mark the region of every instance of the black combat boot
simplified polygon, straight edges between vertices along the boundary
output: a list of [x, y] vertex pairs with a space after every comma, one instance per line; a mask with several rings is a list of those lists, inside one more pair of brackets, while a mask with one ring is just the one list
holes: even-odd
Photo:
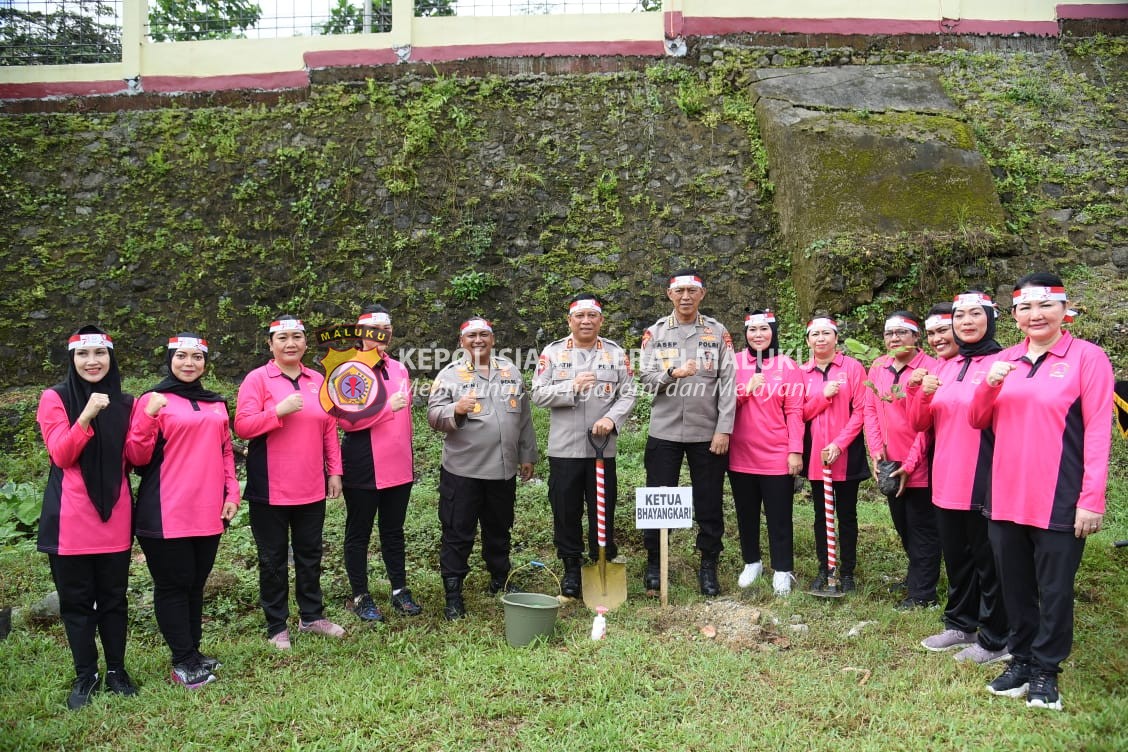
[[659, 551], [647, 550], [647, 563], [644, 575], [644, 585], [647, 591], [657, 591], [661, 588], [660, 555]]
[[465, 617], [466, 613], [462, 595], [462, 577], [458, 576], [448, 576], [443, 578], [443, 582], [445, 595], [445, 601], [444, 615], [447, 621], [457, 620]]
[[570, 598], [579, 598], [581, 594], [581, 561], [580, 557], [563, 557], [564, 575], [561, 581], [561, 592], [563, 596]]
[[701, 556], [699, 573], [698, 574], [700, 590], [703, 595], [711, 597], [716, 596], [720, 594], [720, 587], [717, 575], [717, 554], [713, 553], [711, 554], [702, 552]]

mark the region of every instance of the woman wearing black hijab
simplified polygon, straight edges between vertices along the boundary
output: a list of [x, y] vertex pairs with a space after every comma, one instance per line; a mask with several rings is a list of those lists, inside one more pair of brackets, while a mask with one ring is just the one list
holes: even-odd
[[138, 407], [133, 416], [127, 455], [142, 476], [135, 514], [136, 534], [154, 582], [154, 612], [172, 658], [171, 681], [193, 690], [215, 680], [214, 672], [220, 661], [200, 653], [204, 587], [215, 560], [221, 533], [237, 511], [240, 491], [235, 472], [227, 406], [223, 396], [205, 389], [200, 382], [207, 366], [208, 342], [192, 333], [182, 333], [168, 340], [166, 361], [167, 377], [138, 399]]
[[101, 684], [95, 635], [100, 637], [106, 663], [105, 689], [127, 697], [138, 692], [124, 667], [127, 627], [127, 587], [132, 539], [132, 505], [124, 455], [133, 397], [123, 393], [111, 338], [101, 328], [87, 324], [68, 339], [69, 361], [65, 380], [42, 393], [36, 417], [51, 461], [40, 522], [37, 547], [48, 555], [76, 675], [67, 703], [71, 710], [87, 705]]

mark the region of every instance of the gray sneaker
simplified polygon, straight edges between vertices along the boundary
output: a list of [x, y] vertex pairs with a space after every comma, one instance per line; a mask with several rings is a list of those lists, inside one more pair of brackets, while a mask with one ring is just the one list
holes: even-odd
[[1000, 661], [1009, 660], [1011, 656], [1006, 648], [994, 651], [988, 650], [976, 643], [963, 649], [954, 656], [955, 660], [961, 662], [973, 662], [980, 665], [984, 665]]
[[920, 644], [929, 651], [941, 652], [957, 648], [962, 648], [968, 645], [976, 644], [976, 635], [972, 633], [966, 633], [960, 630], [952, 629], [946, 629], [942, 632], [924, 639]]

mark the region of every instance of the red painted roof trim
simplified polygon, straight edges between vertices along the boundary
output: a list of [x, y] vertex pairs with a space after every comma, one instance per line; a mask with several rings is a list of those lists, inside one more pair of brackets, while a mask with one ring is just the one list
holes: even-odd
[[1060, 4], [1056, 6], [1057, 18], [1065, 20], [1112, 19], [1128, 19], [1128, 3], [1120, 3], [1116, 4]]

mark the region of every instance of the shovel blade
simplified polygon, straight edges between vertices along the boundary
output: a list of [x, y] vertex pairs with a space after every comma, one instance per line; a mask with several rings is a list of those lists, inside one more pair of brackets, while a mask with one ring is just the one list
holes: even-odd
[[610, 610], [623, 603], [627, 597], [626, 565], [621, 563], [605, 562], [602, 577], [599, 562], [586, 565], [581, 569], [583, 602], [593, 611], [600, 606]]

